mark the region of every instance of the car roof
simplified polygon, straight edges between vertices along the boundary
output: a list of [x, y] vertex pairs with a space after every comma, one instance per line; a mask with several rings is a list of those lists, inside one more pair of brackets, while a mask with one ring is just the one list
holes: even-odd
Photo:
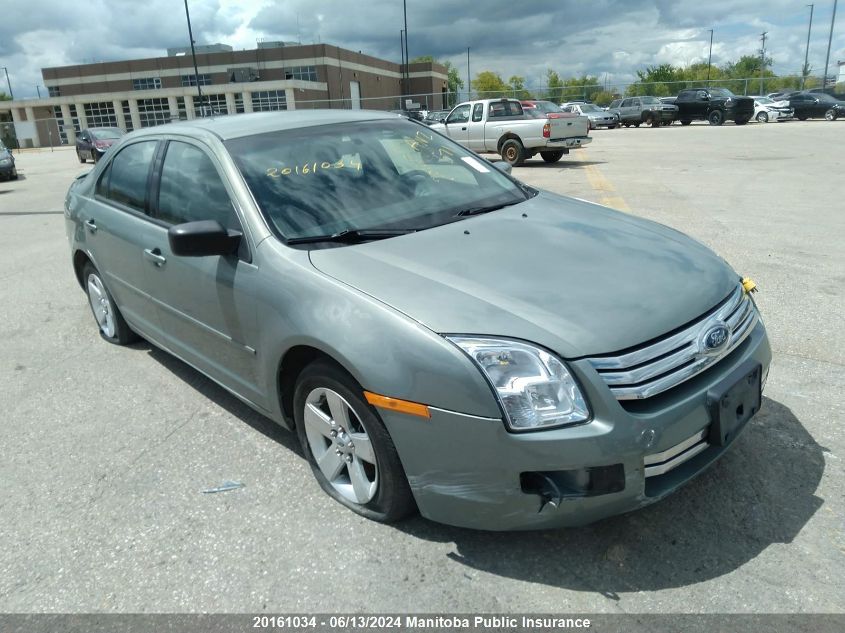
[[176, 122], [143, 129], [135, 132], [133, 136], [155, 135], [165, 133], [193, 135], [204, 132], [209, 132], [224, 140], [264, 133], [341, 123], [404, 118], [400, 114], [371, 110], [345, 110], [333, 109], [309, 110], [282, 111], [229, 115]]

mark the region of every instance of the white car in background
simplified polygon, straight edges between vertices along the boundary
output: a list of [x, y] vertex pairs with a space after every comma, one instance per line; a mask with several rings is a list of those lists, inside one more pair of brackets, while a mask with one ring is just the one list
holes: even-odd
[[782, 100], [776, 101], [764, 96], [754, 96], [754, 118], [757, 122], [764, 123], [772, 121], [776, 121], [781, 122], [791, 120], [794, 116], [794, 111], [788, 100]]

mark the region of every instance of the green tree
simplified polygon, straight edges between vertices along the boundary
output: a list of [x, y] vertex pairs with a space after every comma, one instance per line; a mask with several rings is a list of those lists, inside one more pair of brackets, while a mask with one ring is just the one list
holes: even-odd
[[3, 101], [12, 100], [11, 96], [10, 96], [4, 92], [0, 91], [0, 101]]
[[509, 78], [508, 82], [509, 88], [511, 91], [511, 96], [517, 99], [531, 99], [533, 98], [530, 92], [525, 89], [525, 78], [523, 77], [514, 75]]
[[482, 71], [472, 80], [471, 85], [472, 89], [477, 93], [479, 98], [495, 98], [508, 96], [510, 92], [510, 86], [503, 81], [500, 75], [491, 71]]
[[447, 72], [447, 87], [449, 94], [449, 103], [444, 105], [449, 106], [453, 106], [457, 99], [457, 94], [459, 90], [463, 88], [465, 84], [460, 76], [458, 69], [449, 61], [440, 62], [430, 55], [414, 57], [409, 63], [435, 63], [440, 64], [446, 68]]
[[602, 90], [594, 94], [591, 100], [597, 105], [603, 107], [607, 106], [615, 99], [619, 96], [609, 91]]
[[548, 69], [546, 75], [546, 81], [547, 91], [544, 98], [559, 104], [563, 101], [563, 81], [557, 72], [551, 69]]

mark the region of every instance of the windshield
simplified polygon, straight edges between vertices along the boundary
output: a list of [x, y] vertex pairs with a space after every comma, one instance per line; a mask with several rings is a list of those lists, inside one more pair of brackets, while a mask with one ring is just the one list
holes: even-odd
[[90, 130], [91, 134], [97, 140], [101, 140], [116, 139], [122, 137], [125, 133], [124, 131], [118, 128], [100, 128]]
[[536, 110], [546, 113], [561, 113], [561, 109], [555, 104], [551, 102], [547, 101], [535, 101], [534, 104]]
[[643, 104], [659, 104], [661, 103], [659, 99], [655, 97], [641, 97], [640, 99]]
[[582, 112], [603, 112], [603, 110], [597, 106], [593, 104], [584, 104], [579, 106]]
[[314, 126], [232, 139], [225, 143], [263, 213], [276, 234], [284, 239], [295, 239], [349, 231], [379, 229], [407, 229], [420, 230], [461, 219], [456, 215], [464, 209], [513, 204], [525, 200], [527, 196], [520, 187], [488, 162], [425, 126], [401, 119]]
[[725, 88], [709, 88], [711, 95], [723, 97], [733, 97], [736, 95], [729, 90]]

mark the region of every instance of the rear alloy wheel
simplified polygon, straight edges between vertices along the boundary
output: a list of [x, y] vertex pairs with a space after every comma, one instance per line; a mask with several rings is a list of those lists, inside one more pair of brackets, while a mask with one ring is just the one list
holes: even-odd
[[515, 139], [508, 139], [503, 144], [501, 148], [501, 157], [512, 166], [521, 166], [525, 159], [525, 149], [521, 142]]
[[559, 161], [563, 157], [564, 153], [563, 151], [541, 151], [540, 154], [543, 160], [547, 163], [555, 163]]
[[338, 502], [367, 518], [382, 522], [400, 520], [415, 510], [415, 503], [393, 442], [377, 413], [363, 398], [363, 390], [345, 371], [326, 361], [316, 361], [304, 369], [297, 382], [294, 399], [296, 429], [305, 455], [321, 488]]
[[723, 124], [724, 120], [724, 116], [720, 110], [714, 110], [709, 113], [708, 117], [708, 121], [710, 125], [719, 126]]
[[769, 121], [769, 117], [767, 113], [765, 112], [759, 112], [756, 117], [757, 122], [762, 123], [766, 123]]
[[138, 340], [138, 336], [130, 329], [116, 305], [113, 298], [103, 283], [100, 272], [89, 262], [83, 269], [83, 278], [91, 309], [98, 326], [101, 337], [111, 343], [118, 345], [124, 345]]
[[825, 119], [829, 121], [835, 121], [838, 117], [838, 113], [836, 109], [832, 108], [829, 108], [825, 113]]

